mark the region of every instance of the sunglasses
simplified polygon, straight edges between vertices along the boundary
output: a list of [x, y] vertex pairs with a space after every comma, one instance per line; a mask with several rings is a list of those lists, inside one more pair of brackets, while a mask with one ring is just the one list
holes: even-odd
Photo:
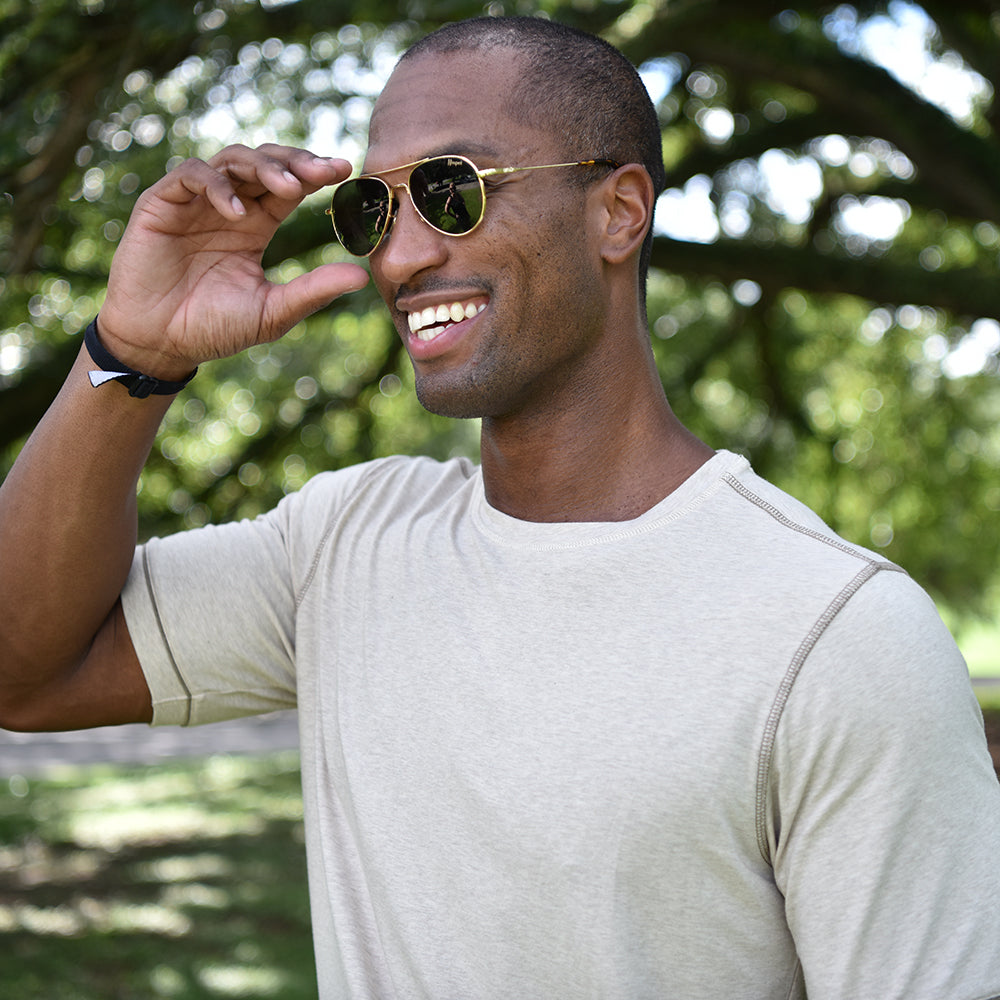
[[419, 216], [436, 231], [449, 236], [466, 236], [478, 227], [484, 217], [486, 197], [485, 178], [525, 171], [566, 167], [601, 166], [617, 169], [619, 164], [611, 160], [597, 159], [565, 163], [480, 169], [470, 160], [461, 155], [443, 155], [423, 159], [381, 172], [386, 173], [410, 169], [405, 182], [392, 185], [376, 175], [364, 175], [341, 183], [335, 190], [328, 211], [338, 240], [348, 252], [355, 256], [366, 257], [374, 252], [388, 233], [396, 213], [398, 197], [395, 193], [400, 187], [406, 190]]

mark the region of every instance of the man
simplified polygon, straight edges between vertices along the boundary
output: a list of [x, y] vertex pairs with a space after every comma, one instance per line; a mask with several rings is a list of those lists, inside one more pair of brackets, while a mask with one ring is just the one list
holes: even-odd
[[679, 425], [664, 397], [648, 345], [643, 296], [654, 199], [664, 183], [655, 115], [636, 73], [610, 46], [545, 21], [468, 21], [431, 35], [402, 58], [374, 109], [363, 179], [338, 187], [331, 212], [340, 239], [368, 262], [413, 363], [420, 400], [436, 413], [482, 418], [482, 466], [394, 458], [319, 477], [257, 522], [196, 530], [135, 549], [134, 483], [171, 394], [198, 364], [272, 338], [367, 278], [356, 265], [326, 265], [279, 288], [264, 281], [258, 259], [276, 226], [307, 193], [346, 177], [347, 165], [282, 147], [237, 148], [184, 164], [141, 197], [116, 257], [97, 331], [2, 491], [3, 724], [28, 730], [143, 720], [188, 724], [298, 704], [315, 946], [322, 996], [417, 997], [927, 998], [1000, 996], [1000, 797], [963, 662], [926, 597], [899, 569], [836, 537], [810, 512], [754, 475], [742, 458], [712, 450]]

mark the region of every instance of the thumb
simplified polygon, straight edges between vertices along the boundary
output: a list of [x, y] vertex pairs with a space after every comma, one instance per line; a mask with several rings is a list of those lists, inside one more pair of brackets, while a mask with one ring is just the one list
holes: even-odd
[[274, 338], [282, 335], [294, 325], [330, 303], [341, 295], [362, 289], [367, 285], [369, 278], [368, 272], [358, 265], [347, 263], [325, 264], [284, 284], [272, 284], [269, 289], [263, 322], [264, 329]]

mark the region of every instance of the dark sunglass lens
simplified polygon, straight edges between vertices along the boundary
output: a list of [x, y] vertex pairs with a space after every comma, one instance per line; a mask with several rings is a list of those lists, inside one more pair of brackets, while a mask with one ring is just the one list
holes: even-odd
[[335, 190], [332, 202], [332, 220], [335, 232], [342, 245], [351, 253], [358, 256], [367, 256], [378, 243], [387, 226], [390, 200], [387, 186], [378, 179], [360, 178], [344, 183]]
[[415, 206], [428, 223], [445, 233], [460, 234], [469, 232], [481, 220], [483, 212], [482, 187], [471, 163], [459, 157], [440, 157], [431, 160], [414, 169], [410, 178], [410, 190]]

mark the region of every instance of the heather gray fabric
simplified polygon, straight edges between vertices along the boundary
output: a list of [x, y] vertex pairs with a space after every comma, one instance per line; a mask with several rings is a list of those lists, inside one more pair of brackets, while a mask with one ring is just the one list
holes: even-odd
[[963, 661], [926, 595], [899, 569], [835, 537], [809, 510], [754, 475], [743, 458], [721, 452], [672, 495], [634, 522], [543, 525], [517, 521], [487, 506], [479, 470], [465, 461], [390, 459], [319, 477], [264, 518], [153, 541], [138, 553], [124, 598], [129, 627], [154, 695], [156, 723], [192, 724], [298, 704], [310, 883], [322, 998], [670, 998], [674, 1000], [850, 1000], [977, 1000], [1000, 993], [1000, 796]]

